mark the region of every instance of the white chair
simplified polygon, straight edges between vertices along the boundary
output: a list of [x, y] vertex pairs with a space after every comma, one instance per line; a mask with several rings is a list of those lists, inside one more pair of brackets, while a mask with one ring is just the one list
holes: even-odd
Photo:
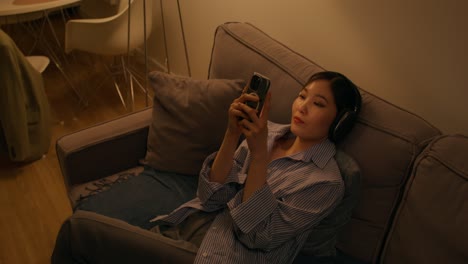
[[29, 62], [38, 72], [43, 73], [43, 72], [48, 66], [50, 62], [50, 60], [48, 57], [44, 56], [26, 56], [26, 58]]
[[128, 6], [128, 0], [80, 0], [80, 6], [78, 10], [78, 14], [79, 14], [81, 18], [103, 18], [113, 16], [117, 14], [125, 8], [125, 6]]
[[[146, 40], [152, 31], [152, 0], [146, 1], [146, 24], [143, 18], [144, 0], [130, 0], [130, 8], [127, 1], [121, 0], [120, 7], [121, 11], [117, 14], [111, 17], [94, 19], [79, 19], [69, 20], [66, 25], [65, 36], [65, 52], [68, 53], [74, 50], [79, 50], [95, 54], [101, 55], [120, 56], [120, 65], [125, 78], [130, 85], [131, 99], [133, 105], [133, 81], [136, 81], [143, 90], [145, 89], [136, 79], [126, 64], [123, 55], [127, 54], [131, 51], [141, 46], [145, 43], [145, 34], [144, 30], [146, 26]], [[113, 74], [114, 85], [124, 107], [128, 108], [122, 95], [121, 90]]]

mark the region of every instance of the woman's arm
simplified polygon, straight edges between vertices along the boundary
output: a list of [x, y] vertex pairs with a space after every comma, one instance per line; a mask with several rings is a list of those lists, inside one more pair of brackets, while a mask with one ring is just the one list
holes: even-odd
[[227, 130], [220, 148], [212, 165], [209, 178], [212, 182], [216, 182], [221, 184], [225, 183], [227, 177], [232, 168], [233, 160], [233, 156], [237, 147], [238, 141], [240, 136], [228, 130]]
[[253, 156], [251, 161], [246, 180], [244, 188], [242, 201], [244, 202], [248, 200], [252, 196], [254, 192], [261, 188], [265, 185], [266, 181], [268, 162], [268, 154], [265, 150], [265, 153], [257, 153], [257, 155]]
[[243, 93], [240, 97], [234, 100], [229, 109], [228, 114], [228, 126], [223, 141], [214, 161], [210, 173], [210, 181], [217, 182], [223, 184], [231, 171], [233, 158], [241, 133], [243, 133], [243, 122], [248, 120], [250, 117], [248, 112], [253, 112], [255, 116], [255, 111], [243, 103], [247, 101], [258, 101], [258, 97], [248, 94]]
[[241, 198], [237, 196], [232, 200], [228, 204], [231, 216], [234, 222], [234, 229], [239, 240], [248, 248], [269, 251], [287, 242], [305, 232], [306, 232], [316, 225], [334, 209], [341, 199], [344, 189], [342, 184], [335, 182], [319, 183], [297, 192], [279, 198], [275, 196], [267, 184], [256, 192], [247, 202], [240, 203], [236, 206], [235, 200]]
[[268, 118], [271, 102], [271, 93], [269, 92], [266, 97], [264, 105], [259, 117], [258, 117], [254, 109], [244, 106], [244, 112], [249, 115], [249, 119], [245, 119], [240, 122], [241, 131], [245, 135], [251, 155], [251, 160], [243, 193], [243, 197], [242, 201], [247, 201], [252, 195], [256, 191], [263, 187], [266, 183], [267, 169], [269, 161], [269, 155], [267, 146], [268, 130]]
[[[205, 206], [209, 204], [214, 206], [222, 204], [224, 205], [237, 193], [239, 184], [244, 182], [245, 176], [239, 175], [240, 169], [244, 164], [246, 156], [241, 155], [241, 159], [234, 160], [234, 157], [242, 130], [242, 121], [250, 118], [246, 111], [254, 110], [243, 103], [246, 101], [255, 101], [259, 98], [249, 94], [243, 94], [233, 102], [229, 108], [228, 117], [228, 125], [219, 151], [213, 156], [208, 157], [204, 164], [200, 173], [199, 185], [197, 195]], [[246, 152], [246, 146], [243, 146], [239, 153]], [[254, 112], [250, 114], [256, 114]]]

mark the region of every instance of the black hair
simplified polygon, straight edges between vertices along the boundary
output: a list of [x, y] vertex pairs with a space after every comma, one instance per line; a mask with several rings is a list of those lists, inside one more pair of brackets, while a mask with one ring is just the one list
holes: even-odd
[[317, 80], [329, 80], [337, 109], [337, 114], [335, 120], [331, 126], [330, 129], [329, 137], [332, 141], [337, 142], [341, 141], [349, 132], [352, 128], [361, 108], [361, 96], [358, 88], [354, 83], [341, 73], [330, 71], [324, 71], [313, 74], [306, 83], [306, 86]]

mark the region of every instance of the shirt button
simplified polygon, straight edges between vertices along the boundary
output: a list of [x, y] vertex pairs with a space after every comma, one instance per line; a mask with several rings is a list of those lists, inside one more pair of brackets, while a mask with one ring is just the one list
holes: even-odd
[[207, 251], [206, 253], [205, 251], [202, 255], [203, 257], [207, 257], [208, 255]]
[[213, 230], [216, 230], [218, 228], [216, 227], [212, 227]]

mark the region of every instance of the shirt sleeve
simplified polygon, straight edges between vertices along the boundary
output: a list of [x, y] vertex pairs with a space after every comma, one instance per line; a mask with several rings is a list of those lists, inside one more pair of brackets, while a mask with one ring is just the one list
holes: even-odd
[[206, 158], [201, 170], [198, 185], [197, 195], [205, 208], [218, 207], [225, 207], [226, 203], [234, 197], [239, 190], [240, 186], [245, 180], [246, 175], [242, 171], [242, 163], [244, 162], [237, 159], [233, 159], [232, 169], [226, 179], [225, 183], [212, 182], [209, 177], [214, 159], [216, 158], [217, 151]]
[[336, 182], [328, 182], [324, 183], [317, 183], [302, 190], [284, 197], [276, 198], [267, 184], [263, 187], [255, 192], [246, 202], [241, 202], [243, 191], [240, 191], [228, 204], [234, 224], [234, 229], [239, 240], [249, 248], [269, 251], [277, 247], [301, 233], [307, 231], [316, 225], [336, 207], [337, 203], [341, 200], [344, 190], [343, 184]]

